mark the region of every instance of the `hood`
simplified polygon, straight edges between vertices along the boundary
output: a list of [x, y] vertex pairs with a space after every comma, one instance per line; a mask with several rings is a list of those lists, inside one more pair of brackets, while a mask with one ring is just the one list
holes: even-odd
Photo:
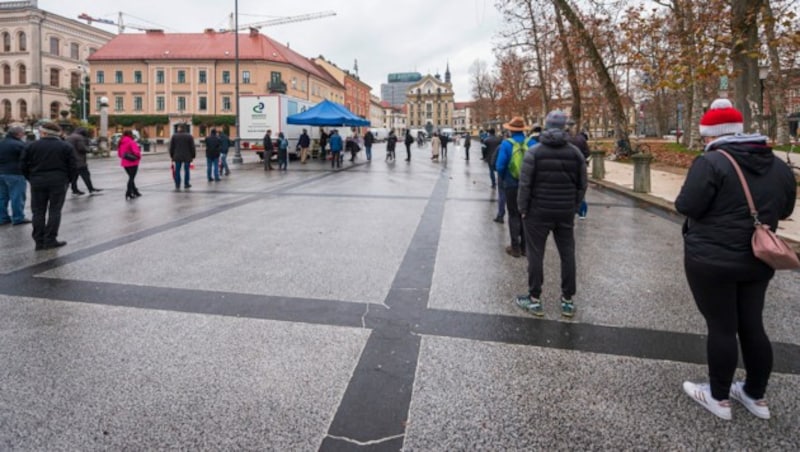
[[760, 175], [766, 174], [771, 168], [775, 158], [771, 148], [767, 143], [768, 138], [759, 134], [738, 134], [736, 135], [724, 136], [717, 139], [708, 144], [705, 149], [706, 152], [712, 151], [720, 149], [727, 151], [745, 171]]
[[74, 133], [78, 134], [86, 138], [88, 138], [89, 134], [87, 129], [83, 127], [79, 127], [74, 130]]
[[559, 129], [549, 129], [542, 132], [540, 136], [538, 141], [543, 144], [553, 147], [560, 147], [565, 145], [568, 143], [569, 135], [565, 130]]

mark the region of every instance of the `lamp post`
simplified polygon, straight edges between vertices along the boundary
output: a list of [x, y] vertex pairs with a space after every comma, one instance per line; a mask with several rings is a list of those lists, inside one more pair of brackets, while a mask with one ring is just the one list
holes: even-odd
[[108, 126], [108, 105], [109, 99], [104, 96], [99, 99], [100, 103], [100, 125], [98, 145], [102, 155], [107, 156], [109, 155]]
[[235, 124], [237, 133], [237, 137], [235, 141], [235, 152], [231, 163], [238, 164], [242, 164], [243, 160], [240, 147], [241, 143], [240, 139], [241, 135], [240, 126], [240, 116], [239, 93], [240, 86], [239, 83], [239, 44], [238, 21], [238, 0], [235, 0], [234, 22], [235, 44], [235, 97], [236, 109]]
[[82, 73], [81, 83], [82, 87], [82, 119], [83, 123], [87, 123], [87, 89], [89, 69], [84, 65], [80, 65], [79, 68], [81, 69]]

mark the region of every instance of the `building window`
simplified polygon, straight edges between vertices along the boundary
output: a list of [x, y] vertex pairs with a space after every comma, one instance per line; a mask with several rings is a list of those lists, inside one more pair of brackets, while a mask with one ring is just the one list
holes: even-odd
[[27, 50], [27, 41], [25, 32], [19, 32], [18, 35], [18, 47], [19, 51], [23, 52]]
[[230, 71], [223, 71], [222, 74], [222, 83], [226, 84], [230, 84], [231, 83], [230, 78]]
[[281, 72], [272, 71], [270, 75], [270, 82], [274, 84], [280, 84], [282, 80], [282, 77]]
[[297, 80], [294, 76], [291, 80], [291, 85], [292, 89], [297, 89]]
[[159, 111], [164, 111], [165, 109], [165, 100], [164, 96], [157, 96], [156, 99], [156, 110]]
[[50, 86], [57, 87], [61, 86], [60, 85], [60, 70], [55, 68], [51, 68], [53, 69], [50, 69]]
[[185, 70], [179, 70], [177, 74], [177, 83], [183, 84], [186, 83], [186, 74]]
[[80, 51], [79, 44], [75, 43], [71, 43], [70, 46], [70, 56], [72, 59], [79, 60], [80, 58]]
[[96, 74], [96, 83], [99, 84], [104, 84], [104, 71], [97, 71]]
[[3, 80], [3, 84], [6, 85], [10, 85], [11, 83], [11, 69], [9, 65], [7, 64], [3, 64], [2, 66]]
[[70, 88], [74, 90], [76, 90], [80, 88], [81, 80], [80, 81], [81, 75], [81, 74], [77, 72], [72, 72], [70, 75]]
[[249, 84], [251, 79], [250, 78], [250, 71], [243, 71], [242, 74], [242, 83], [247, 84]]
[[139, 112], [143, 110], [143, 100], [141, 96], [135, 96], [134, 99], [134, 111], [135, 111]]
[[139, 84], [143, 83], [142, 82], [142, 72], [137, 70], [138, 71], [134, 71], [134, 83]]
[[6, 52], [10, 52], [11, 50], [11, 37], [9, 33], [7, 32], [3, 32], [2, 34], [3, 46], [3, 51]]
[[26, 119], [28, 115], [27, 110], [27, 104], [25, 100], [19, 100], [18, 104], [19, 106], [19, 111], [20, 119], [22, 120]]
[[230, 111], [231, 109], [231, 97], [229, 96], [223, 96], [222, 101], [222, 110], [225, 111]]
[[165, 78], [165, 74], [163, 70], [157, 70], [156, 73], [156, 83], [159, 84], [164, 84]]
[[50, 45], [50, 54], [55, 56], [59, 56], [60, 54], [59, 47], [60, 49], [60, 43], [59, 39], [55, 37], [51, 37], [49, 41]]
[[94, 54], [97, 50], [97, 49], [92, 47], [90, 48], [89, 49], [89, 54], [90, 56]]
[[19, 66], [19, 84], [26, 84], [27, 82], [26, 67], [24, 64]]
[[206, 70], [200, 70], [198, 74], [198, 77], [199, 83], [207, 83], [207, 74]]
[[60, 108], [61, 106], [59, 102], [52, 102], [50, 105], [50, 120], [54, 120], [58, 119]]
[[186, 108], [186, 98], [183, 96], [179, 96], [177, 99], [177, 108], [179, 112], [183, 112]]
[[115, 96], [115, 111], [123, 111], [124, 109], [124, 98], [121, 96]]
[[12, 106], [11, 101], [10, 101], [6, 99], [2, 101], [3, 105], [3, 117], [6, 119], [10, 119], [12, 115]]
[[120, 84], [124, 83], [123, 82], [123, 72], [121, 71], [115, 71], [115, 83]]
[[204, 111], [207, 110], [207, 97], [205, 96], [200, 96], [199, 99], [199, 109], [200, 111]]

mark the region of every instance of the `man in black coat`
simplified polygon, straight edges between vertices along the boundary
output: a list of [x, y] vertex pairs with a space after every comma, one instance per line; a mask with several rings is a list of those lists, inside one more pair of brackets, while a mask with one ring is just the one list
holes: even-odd
[[175, 188], [180, 189], [181, 179], [180, 173], [182, 167], [184, 171], [184, 188], [190, 188], [190, 167], [191, 163], [196, 157], [196, 147], [194, 139], [191, 134], [188, 133], [185, 125], [179, 125], [177, 133], [173, 135], [170, 141], [169, 153], [171, 158], [174, 163], [174, 174]]
[[375, 140], [373, 133], [368, 129], [364, 136], [364, 144], [366, 157], [367, 161], [371, 161], [372, 152], [371, 151], [372, 146]]
[[36, 250], [43, 250], [65, 246], [67, 242], [57, 240], [61, 217], [61, 212], [66, 195], [68, 185], [77, 174], [77, 169], [73, 147], [60, 138], [61, 130], [59, 126], [53, 123], [45, 123], [40, 126], [40, 133], [41, 139], [28, 145], [21, 155], [21, 171], [31, 184], [31, 207], [33, 214], [33, 238], [36, 244]]
[[206, 139], [206, 148], [205, 150], [207, 162], [207, 177], [209, 182], [214, 181], [220, 181], [219, 170], [219, 160], [221, 153], [221, 148], [222, 144], [217, 134], [216, 129], [211, 129], [210, 134]]
[[103, 190], [93, 186], [90, 173], [88, 169], [87, 154], [89, 153], [88, 138], [88, 132], [86, 128], [78, 127], [65, 140], [74, 147], [76, 162], [78, 170], [77, 176], [71, 182], [72, 193], [75, 195], [82, 195], [85, 193], [79, 190], [77, 183], [78, 176], [83, 180], [90, 194]]
[[263, 152], [264, 166], [264, 171], [273, 170], [271, 163], [272, 155], [274, 150], [274, 146], [271, 135], [272, 131], [271, 130], [267, 130], [263, 140], [264, 154]]
[[310, 138], [308, 134], [306, 129], [303, 129], [301, 134], [298, 140], [298, 146], [300, 149], [300, 159], [302, 164], [305, 164], [308, 157], [308, 152], [310, 145]]
[[529, 293], [516, 299], [517, 304], [528, 312], [537, 316], [543, 316], [541, 297], [543, 278], [543, 261], [547, 237], [552, 230], [561, 260], [561, 312], [564, 317], [573, 317], [575, 310], [572, 297], [576, 294], [576, 272], [574, 226], [574, 218], [587, 187], [586, 161], [580, 151], [569, 142], [569, 134], [565, 131], [566, 115], [557, 110], [547, 114], [544, 132], [540, 135], [540, 142], [525, 154], [520, 174], [517, 203], [519, 211], [523, 219], [527, 249]]

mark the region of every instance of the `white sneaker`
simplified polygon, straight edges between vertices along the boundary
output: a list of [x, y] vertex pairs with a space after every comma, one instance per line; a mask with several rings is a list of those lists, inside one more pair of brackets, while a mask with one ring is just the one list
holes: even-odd
[[683, 389], [685, 393], [702, 406], [715, 415], [723, 419], [728, 420], [732, 420], [731, 407], [731, 403], [728, 399], [722, 400], [715, 400], [711, 394], [709, 384], [697, 384], [687, 381], [683, 382]]
[[759, 418], [764, 419], [770, 419], [770, 414], [766, 399], [761, 399], [757, 400], [753, 399], [746, 394], [744, 390], [744, 381], [738, 381], [733, 383], [730, 389], [730, 394], [732, 398], [740, 403], [754, 415]]

